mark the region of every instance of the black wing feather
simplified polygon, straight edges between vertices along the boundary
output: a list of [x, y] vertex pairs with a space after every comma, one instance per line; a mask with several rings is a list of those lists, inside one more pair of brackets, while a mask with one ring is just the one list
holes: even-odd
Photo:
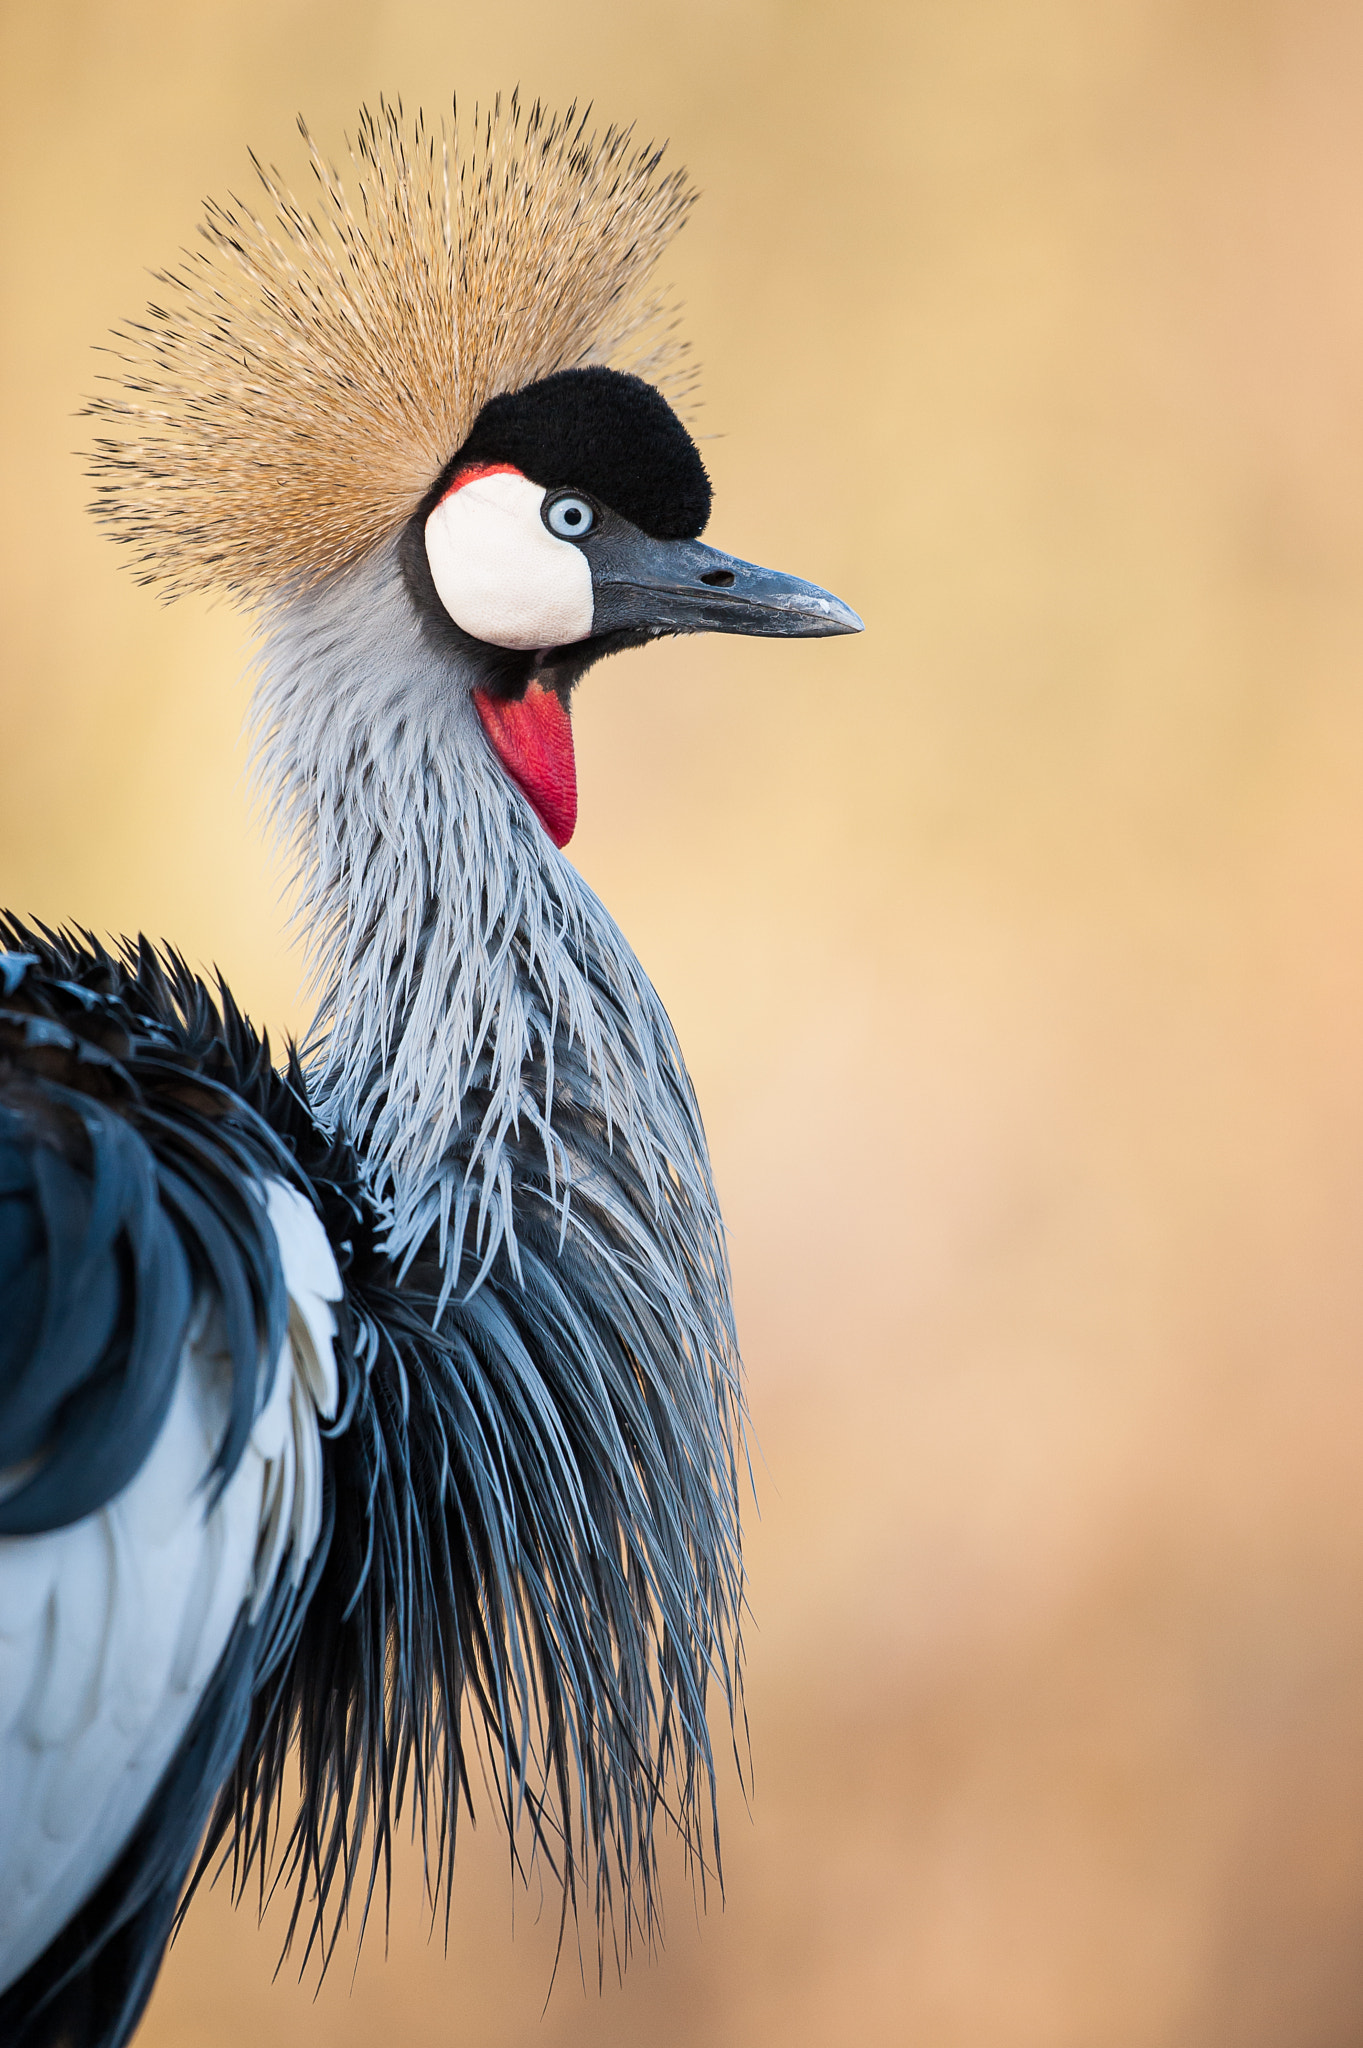
[[[37, 1466], [0, 1504], [0, 1535], [27, 1535], [68, 1525], [102, 1506], [132, 1480], [161, 1429], [173, 1392], [191, 1300], [189, 1266], [174, 1226], [159, 1202], [155, 1165], [144, 1142], [117, 1117], [49, 1083], [42, 1106], [62, 1108], [87, 1147], [86, 1171], [57, 1149], [38, 1118], [0, 1110], [10, 1161], [28, 1168], [30, 1209], [25, 1239], [28, 1255], [17, 1277], [21, 1303], [42, 1302], [37, 1341], [10, 1351], [0, 1383], [0, 1467]], [[9, 1319], [8, 1288], [0, 1297], [0, 1318]]]

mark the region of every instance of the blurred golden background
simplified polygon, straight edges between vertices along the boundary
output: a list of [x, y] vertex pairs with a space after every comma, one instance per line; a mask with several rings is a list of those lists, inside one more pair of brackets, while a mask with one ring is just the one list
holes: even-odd
[[717, 543], [832, 586], [868, 620], [858, 643], [689, 642], [611, 663], [584, 686], [577, 719], [583, 820], [572, 854], [616, 913], [673, 1010], [705, 1106], [729, 1222], [761, 1465], [750, 1535], [752, 1808], [726, 1779], [727, 1905], [700, 1918], [674, 1874], [666, 1948], [603, 1992], [570, 1955], [545, 2011], [557, 1916], [514, 1890], [492, 1816], [463, 1847], [448, 1960], [400, 1870], [390, 1940], [338, 1960], [319, 1997], [222, 1891], [196, 1905], [143, 2029], [143, 2048], [611, 2045], [811, 2048], [1345, 2048], [1363, 2038], [1363, 528], [1363, 12], [1337, 0], [535, 0], [481, 9], [444, 0], [11, 0], [0, 15], [0, 207], [3, 211], [0, 898], [22, 912], [172, 937], [274, 1027], [305, 1021], [271, 870], [242, 790], [242, 626], [226, 609], [164, 608], [133, 585], [84, 515], [77, 409], [101, 338], [193, 231], [201, 195], [248, 187], [247, 144], [292, 171], [298, 109], [330, 146], [380, 89], [428, 107], [512, 84], [668, 135], [706, 194], [672, 264], [703, 365]]

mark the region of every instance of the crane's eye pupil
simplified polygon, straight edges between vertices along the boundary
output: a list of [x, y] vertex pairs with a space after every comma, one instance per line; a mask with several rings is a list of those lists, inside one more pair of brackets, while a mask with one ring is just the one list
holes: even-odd
[[586, 500], [575, 495], [565, 494], [548, 501], [544, 508], [544, 519], [551, 532], [566, 539], [580, 539], [592, 529], [595, 519], [593, 508]]

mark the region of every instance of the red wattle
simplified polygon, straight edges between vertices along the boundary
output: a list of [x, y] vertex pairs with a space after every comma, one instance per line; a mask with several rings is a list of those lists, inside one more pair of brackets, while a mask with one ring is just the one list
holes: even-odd
[[574, 832], [577, 813], [577, 790], [571, 718], [555, 692], [532, 681], [521, 700], [497, 699], [478, 689], [473, 692], [475, 706], [486, 734], [508, 774], [525, 795], [557, 847], [565, 847]]

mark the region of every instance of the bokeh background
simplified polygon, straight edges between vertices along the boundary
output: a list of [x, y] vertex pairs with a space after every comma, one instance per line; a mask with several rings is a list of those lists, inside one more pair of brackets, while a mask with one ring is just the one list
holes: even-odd
[[1363, 23], [1356, 0], [834, 0], [236, 0], [13, 0], [0, 11], [0, 646], [0, 897], [22, 912], [171, 936], [277, 1028], [306, 1021], [272, 871], [242, 788], [242, 627], [227, 609], [161, 607], [126, 576], [84, 515], [76, 411], [99, 339], [192, 232], [201, 195], [248, 185], [247, 144], [292, 169], [297, 110], [336, 148], [361, 99], [383, 90], [428, 107], [513, 84], [669, 135], [707, 195], [672, 264], [702, 363], [719, 543], [828, 583], [867, 617], [859, 643], [680, 643], [594, 672], [577, 712], [583, 822], [572, 851], [655, 975], [693, 1062], [727, 1208], [758, 1445], [761, 1516], [750, 1517], [752, 1801], [725, 1779], [728, 1905], [701, 1915], [673, 1872], [666, 1946], [597, 1996], [594, 1955], [569, 1956], [546, 2010], [557, 1915], [514, 1889], [492, 1817], [464, 1846], [447, 1958], [402, 1867], [391, 1928], [324, 1983], [272, 1975], [283, 1926], [200, 1901], [145, 2022], [143, 2048], [624, 2044], [804, 2048], [1344, 2048], [1363, 2039]]

